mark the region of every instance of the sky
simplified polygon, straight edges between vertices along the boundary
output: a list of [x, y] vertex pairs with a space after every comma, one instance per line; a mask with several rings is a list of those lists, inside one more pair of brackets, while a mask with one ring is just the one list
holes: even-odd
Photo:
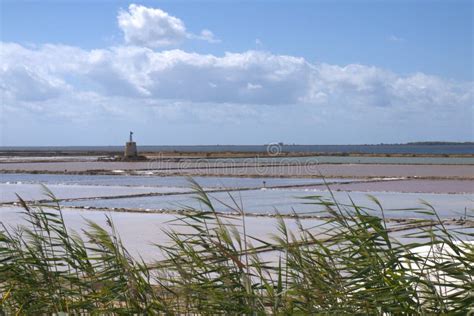
[[304, 144], [340, 144], [399, 143], [415, 141], [473, 141], [474, 70], [473, 57], [473, 25], [474, 5], [472, 1], [216, 1], [22, 1], [0, 0], [0, 94], [0, 146], [111, 145], [122, 145], [131, 129], [139, 145], [262, 144], [273, 142]]

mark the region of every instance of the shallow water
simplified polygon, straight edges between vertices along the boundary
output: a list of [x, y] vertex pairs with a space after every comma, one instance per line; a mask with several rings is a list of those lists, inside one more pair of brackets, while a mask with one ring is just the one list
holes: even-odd
[[364, 182], [356, 182], [344, 184], [333, 184], [329, 186], [334, 190], [349, 191], [380, 192], [392, 192], [415, 193], [474, 193], [474, 180], [423, 180], [412, 179], [408, 180], [400, 180]]
[[[474, 158], [470, 157], [377, 157], [359, 156], [361, 157], [353, 156], [307, 156], [303, 157], [267, 157], [255, 159], [256, 158], [232, 158], [233, 161], [240, 162], [277, 163], [310, 163], [333, 164], [418, 164], [451, 165], [451, 164], [458, 165], [466, 165], [464, 164], [473, 165], [474, 163]], [[225, 161], [225, 159], [217, 159], [215, 160]]]
[[[132, 187], [110, 186], [76, 185], [62, 185], [48, 184], [47, 188], [53, 192], [57, 199], [85, 198], [126, 195], [154, 193], [186, 192], [190, 192], [190, 189], [182, 187]], [[38, 184], [0, 184], [0, 202], [2, 203], [18, 201], [17, 194], [24, 200], [42, 200], [46, 198], [45, 188]]]
[[[180, 194], [191, 193], [190, 184], [186, 177], [133, 176], [121, 175], [68, 175], [46, 174], [2, 174], [0, 186], [0, 202], [17, 202], [16, 192], [26, 200], [45, 199], [43, 188], [38, 183], [44, 183], [59, 199], [84, 199], [76, 201], [62, 202], [64, 205], [85, 207], [142, 209], [157, 210], [163, 209], [170, 210], [182, 209], [186, 207], [202, 208], [194, 198], [194, 194]], [[462, 216], [465, 208], [469, 210], [473, 208], [474, 195], [472, 190], [465, 194], [444, 194], [452, 191], [456, 193], [467, 188], [473, 189], [471, 180], [413, 180], [398, 180], [330, 185], [338, 200], [343, 203], [348, 203], [348, 193], [342, 191], [351, 191], [350, 195], [359, 205], [368, 206], [372, 204], [367, 197], [368, 193], [379, 197], [385, 208], [411, 208], [420, 206], [419, 200], [422, 199], [432, 203], [443, 217]], [[321, 207], [304, 204], [300, 198], [310, 195], [321, 195], [328, 199], [329, 193], [320, 184], [324, 181], [320, 179], [290, 178], [195, 177], [195, 180], [208, 190], [225, 188], [231, 191], [231, 195], [245, 211], [253, 213], [273, 213], [277, 210], [282, 213], [319, 211]], [[236, 208], [228, 192], [210, 193], [216, 203], [218, 210], [231, 211]], [[423, 216], [410, 211], [393, 213], [393, 217], [418, 217]], [[118, 196], [143, 194], [162, 193], [167, 196], [131, 197], [113, 198]], [[281, 189], [270, 188], [280, 186], [305, 186], [288, 189]], [[327, 182], [354, 181], [345, 179], [331, 178]], [[263, 180], [268, 189], [254, 189], [263, 187]], [[422, 193], [409, 193], [417, 190]], [[112, 197], [103, 200], [99, 197]], [[232, 190], [244, 189], [244, 191], [232, 191]]]
[[[67, 228], [77, 232], [84, 238], [82, 230], [88, 228], [86, 220], [90, 220], [104, 227], [106, 226], [106, 215], [111, 217], [116, 227], [125, 246], [137, 259], [140, 255], [144, 260], [148, 262], [159, 259], [163, 259], [163, 255], [154, 244], [166, 244], [170, 240], [163, 231], [171, 229], [182, 232], [190, 232], [190, 229], [177, 225], [176, 215], [115, 212], [69, 209], [63, 209], [63, 215]], [[277, 220], [274, 218], [262, 218], [246, 217], [246, 233], [264, 240], [271, 241], [271, 235], [277, 233]], [[20, 207], [0, 207], [0, 222], [4, 223], [7, 227], [15, 227], [20, 224], [25, 225], [26, 223]], [[302, 224], [305, 228], [313, 227], [323, 224], [320, 220], [311, 219], [302, 221]], [[297, 225], [294, 219], [284, 219], [289, 230], [297, 232]], [[237, 225], [241, 225], [241, 219], [230, 221]], [[256, 245], [256, 241], [252, 241]]]
[[[241, 205], [246, 212], [255, 213], [272, 214], [277, 211], [286, 214], [295, 212], [300, 214], [319, 213], [325, 210], [323, 206], [305, 203], [311, 202], [300, 198], [317, 195], [329, 200], [331, 199], [330, 192], [308, 189], [262, 189], [256, 190], [242, 191], [231, 193], [239, 206], [235, 206], [228, 192], [222, 192], [209, 194], [216, 210], [225, 212], [234, 211]], [[441, 217], [449, 218], [463, 216], [465, 209], [472, 215], [473, 209], [474, 194], [439, 194], [405, 193], [383, 193], [371, 192], [374, 196], [378, 198], [387, 211], [386, 217], [401, 218], [421, 218], [432, 217], [425, 214], [419, 214], [412, 210], [393, 211], [392, 209], [419, 208], [423, 206], [420, 201], [424, 200], [433, 205]], [[188, 207], [199, 209], [206, 208], [191, 195], [172, 195], [168, 196], [143, 197], [103, 200], [74, 201], [63, 203], [68, 206], [77, 206], [117, 208], [144, 209], [156, 210], [161, 209], [182, 209]], [[357, 205], [379, 209], [367, 196], [368, 192], [334, 192], [337, 202], [350, 205], [350, 197]], [[373, 211], [374, 214], [381, 215], [380, 211]]]
[[321, 176], [337, 178], [338, 177], [356, 177], [360, 178], [373, 177], [411, 177], [430, 178], [434, 177], [449, 178], [470, 178], [474, 179], [474, 168], [469, 165], [419, 165], [369, 164], [318, 164], [309, 165], [305, 164], [295, 165], [284, 165], [266, 166], [233, 166], [218, 168], [214, 168], [206, 167], [197, 169], [165, 170], [156, 170], [157, 172], [166, 173], [172, 175], [178, 172], [182, 175], [224, 175], [228, 176], [247, 175], [257, 175], [261, 177], [270, 176], [284, 177]]
[[[163, 231], [172, 229], [183, 233], [190, 232], [189, 227], [184, 227], [176, 220], [179, 216], [168, 214], [157, 214], [114, 212], [95, 210], [82, 210], [65, 208], [62, 213], [68, 230], [77, 232], [81, 237], [85, 238], [83, 231], [89, 229], [86, 220], [92, 221], [106, 228], [106, 215], [111, 217], [124, 244], [131, 254], [137, 258], [142, 258], [147, 262], [164, 259], [163, 255], [155, 244], [168, 245], [169, 239]], [[278, 234], [278, 219], [266, 217], [245, 217], [247, 234], [269, 242], [273, 241], [272, 236]], [[0, 222], [4, 224], [9, 228], [13, 228], [19, 225], [27, 225], [21, 208], [10, 206], [0, 207]], [[306, 229], [311, 229], [312, 233], [323, 231], [322, 225], [324, 221], [313, 219], [303, 219], [300, 224]], [[287, 218], [283, 219], [289, 231], [295, 233], [297, 237], [298, 226], [295, 220]], [[411, 242], [414, 240], [405, 236], [411, 231], [404, 231], [390, 234], [402, 242]], [[241, 219], [237, 218], [233, 220], [223, 218], [224, 222], [230, 222], [236, 225], [240, 232], [242, 232]], [[474, 228], [463, 227], [461, 231], [473, 233]], [[277, 259], [269, 253], [264, 255], [264, 259]], [[258, 242], [252, 240], [253, 245], [258, 247]], [[388, 227], [399, 225], [389, 223]], [[461, 239], [467, 239], [464, 234]]]
[[[314, 155], [316, 156], [272, 157], [259, 157], [259, 156], [244, 158], [239, 157], [233, 158], [213, 158], [179, 157], [183, 162], [183, 164], [191, 164], [195, 162], [213, 164], [218, 163], [222, 164], [231, 163], [245, 163], [252, 164], [275, 163], [300, 163], [345, 164], [433, 164], [442, 165], [446, 164], [465, 165], [474, 165], [474, 157], [445, 157], [441, 156], [431, 157], [397, 157], [375, 156], [334, 156]], [[99, 156], [0, 156], [0, 163], [8, 162], [9, 163], [19, 162], [23, 163], [34, 162], [72, 162], [87, 161], [91, 162], [98, 161]], [[150, 162], [157, 165], [162, 162]], [[163, 167], [168, 165], [164, 160]], [[169, 167], [175, 165], [170, 163]]]
[[59, 172], [63, 173], [72, 172], [97, 173], [104, 172], [112, 174], [138, 173], [142, 175], [162, 174], [173, 175], [198, 175], [249, 176], [267, 177], [271, 176], [284, 177], [318, 177], [322, 175], [328, 177], [451, 177], [474, 178], [474, 168], [470, 165], [429, 165], [377, 164], [333, 164], [298, 162], [288, 163], [284, 161], [276, 164], [250, 163], [231, 161], [224, 162], [210, 161], [176, 162], [158, 162], [154, 161], [144, 162], [104, 162], [94, 161], [74, 162], [0, 163], [0, 170], [10, 171], [37, 172]]
[[[0, 174], [0, 182], [5, 183], [42, 183], [48, 185], [52, 184], [77, 185], [123, 186], [166, 187], [166, 186], [177, 187], [189, 187], [190, 183], [186, 177], [174, 176], [165, 177], [163, 176], [155, 176], [107, 175], [78, 175], [56, 174]], [[232, 188], [255, 187], [262, 187], [264, 180], [267, 186], [271, 186], [317, 184], [323, 183], [323, 179], [293, 178], [257, 178], [225, 177], [193, 177], [201, 186], [211, 188]], [[350, 179], [340, 179], [328, 178], [326, 182], [346, 182]]]
[[15, 162], [46, 161], [94, 161], [98, 160], [99, 156], [0, 156], [0, 162]]

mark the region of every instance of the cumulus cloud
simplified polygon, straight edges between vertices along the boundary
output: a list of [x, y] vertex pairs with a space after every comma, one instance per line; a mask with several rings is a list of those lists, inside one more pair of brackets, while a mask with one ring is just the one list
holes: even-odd
[[188, 34], [188, 37], [202, 40], [206, 41], [210, 43], [217, 43], [221, 42], [221, 40], [215, 37], [215, 36], [212, 31], [211, 31], [207, 29], [203, 29], [200, 33], [199, 35]]
[[0, 81], [1, 88], [4, 92], [6, 96], [14, 99], [26, 101], [36, 101], [47, 100], [56, 97], [62, 92], [67, 91], [67, 87], [61, 79], [47, 74], [39, 74], [32, 70], [22, 65], [15, 65], [17, 66], [9, 67], [2, 72], [2, 77]]
[[177, 49], [157, 52], [143, 47], [125, 46], [94, 50], [85, 50], [75, 47], [56, 45], [45, 45], [33, 50], [16, 44], [2, 43], [1, 48], [0, 87], [9, 98], [21, 100], [52, 99], [62, 93], [93, 92], [103, 96], [120, 96], [134, 98], [189, 101], [196, 102], [266, 105], [297, 104], [311, 104], [315, 106], [350, 106], [360, 104], [376, 107], [395, 107], [408, 104], [414, 107], [428, 106], [433, 107], [454, 107], [468, 104], [472, 99], [473, 83], [460, 83], [421, 73], [404, 76], [376, 67], [354, 64], [343, 66], [311, 63], [302, 58], [292, 56], [278, 55], [260, 51], [248, 51], [240, 53], [227, 53], [222, 56], [190, 53]]
[[211, 120], [215, 122], [248, 122], [254, 120], [257, 125], [263, 122], [278, 122], [278, 127], [286, 121], [320, 125], [326, 122], [347, 122], [346, 126], [366, 122], [368, 128], [379, 120], [387, 123], [405, 127], [409, 136], [409, 122], [430, 121], [434, 131], [439, 125], [456, 131], [451, 136], [469, 132], [474, 100], [474, 86], [472, 82], [458, 82], [420, 73], [403, 76], [377, 67], [355, 64], [345, 66], [311, 63], [300, 57], [277, 55], [262, 51], [248, 51], [240, 53], [227, 53], [221, 56], [191, 53], [180, 50], [155, 51], [147, 47], [126, 46], [89, 50], [64, 45], [45, 45], [34, 48], [3, 42], [0, 47], [0, 87], [4, 117], [16, 118], [28, 113], [44, 118], [58, 117], [73, 121], [119, 118], [128, 118], [133, 114], [138, 121], [156, 117], [168, 121]]
[[121, 10], [117, 16], [118, 24], [124, 35], [125, 42], [132, 45], [142, 46], [155, 48], [159, 47], [176, 45], [187, 39], [198, 39], [207, 41], [213, 43], [220, 42], [210, 30], [204, 29], [199, 35], [195, 35], [187, 31], [184, 22], [178, 18], [173, 16], [162, 10], [157, 8], [150, 8], [140, 5], [132, 4], [128, 6], [128, 11]]

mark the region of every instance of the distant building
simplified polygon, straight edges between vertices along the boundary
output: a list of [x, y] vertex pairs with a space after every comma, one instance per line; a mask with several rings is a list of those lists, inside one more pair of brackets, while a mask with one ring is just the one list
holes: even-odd
[[136, 159], [138, 158], [138, 154], [137, 149], [136, 142], [133, 141], [133, 133], [134, 132], [130, 131], [129, 141], [127, 142], [126, 142], [124, 154], [124, 158], [127, 159]]

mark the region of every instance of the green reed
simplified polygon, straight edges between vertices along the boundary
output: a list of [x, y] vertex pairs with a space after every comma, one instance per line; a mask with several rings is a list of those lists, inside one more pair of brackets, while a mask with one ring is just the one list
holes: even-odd
[[[132, 256], [124, 246], [110, 216], [106, 217], [106, 228], [89, 221], [81, 236], [65, 227], [61, 206], [51, 192], [46, 193], [50, 202], [42, 204], [30, 204], [19, 198], [27, 224], [13, 228], [4, 225], [0, 232], [0, 285], [1, 313], [9, 315], [38, 315], [42, 314], [71, 315], [112, 315], [197, 314], [202, 315], [229, 314], [233, 315], [344, 314], [468, 314], [474, 304], [474, 244], [466, 241], [473, 238], [472, 230], [449, 228], [428, 204], [411, 211], [430, 215], [432, 219], [413, 221], [405, 225], [395, 225], [386, 219], [386, 211], [376, 199], [372, 198], [382, 216], [374, 216], [371, 209], [352, 204], [346, 205], [316, 196], [307, 197], [302, 202], [324, 207], [326, 216], [317, 227], [308, 227], [294, 214], [298, 229], [290, 230], [283, 216], [276, 217], [277, 234], [265, 237], [247, 235], [245, 211], [233, 197], [234, 209], [240, 216], [226, 216], [218, 213], [209, 196], [196, 182], [190, 181], [196, 197], [204, 208], [200, 210], [191, 209], [176, 218], [166, 231], [167, 241], [157, 241], [156, 249], [165, 259], [150, 263]], [[419, 252], [422, 246], [426, 253]]]

